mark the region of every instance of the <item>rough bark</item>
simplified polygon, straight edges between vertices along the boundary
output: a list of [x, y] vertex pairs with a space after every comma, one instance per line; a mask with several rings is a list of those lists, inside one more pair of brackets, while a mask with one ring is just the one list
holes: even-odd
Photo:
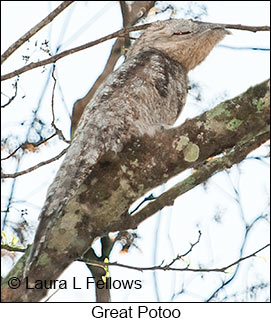
[[[193, 167], [198, 167], [208, 158], [232, 150], [236, 150], [239, 146], [248, 147], [247, 154], [270, 137], [270, 96], [269, 92], [270, 82], [266, 81], [261, 84], [254, 86], [238, 97], [220, 104], [215, 108], [193, 119], [187, 121], [178, 128], [164, 130], [152, 137], [146, 134], [139, 138], [132, 137], [126, 143], [121, 151], [115, 154], [109, 153], [104, 155], [95, 165], [78, 192], [68, 201], [63, 210], [65, 216], [59, 217], [52, 228], [47, 246], [43, 248], [38, 258], [33, 264], [29, 273], [29, 279], [33, 284], [36, 279], [56, 279], [69, 264], [85, 251], [96, 237], [105, 235], [109, 232], [134, 228], [145, 218], [134, 215], [129, 217], [128, 210], [131, 203], [148, 191], [186, 169]], [[26, 255], [24, 255], [4, 280], [2, 286], [2, 301], [38, 301], [46, 294], [46, 290], [25, 289], [25, 281], [23, 277]], [[7, 281], [14, 276], [20, 278], [22, 283], [20, 288], [13, 290], [8, 288]], [[245, 158], [246, 154], [243, 150], [239, 160]]]

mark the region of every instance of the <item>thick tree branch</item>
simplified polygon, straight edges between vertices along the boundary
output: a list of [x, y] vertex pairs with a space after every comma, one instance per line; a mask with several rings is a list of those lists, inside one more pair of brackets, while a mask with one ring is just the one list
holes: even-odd
[[[258, 146], [269, 138], [270, 111], [269, 80], [251, 88], [241, 95], [225, 102], [195, 118], [187, 121], [179, 127], [163, 131], [154, 137], [145, 136], [133, 139], [125, 145], [122, 151], [116, 155], [108, 153], [95, 165], [79, 192], [67, 202], [50, 233], [46, 248], [42, 249], [40, 259], [32, 263], [31, 269], [28, 275], [32, 282], [36, 279], [56, 279], [71, 262], [84, 254], [95, 238], [111, 232], [135, 228], [142, 220], [134, 215], [128, 215], [128, 209], [133, 202], [153, 188], [161, 184], [170, 178], [189, 168], [202, 168], [201, 164], [210, 157], [224, 153], [228, 160], [218, 159], [222, 165], [227, 167], [227, 163], [240, 162], [252, 148]], [[23, 280], [23, 259], [19, 260], [12, 271], [4, 280], [2, 285], [4, 290], [3, 301], [36, 301], [45, 296], [46, 290], [27, 290], [23, 288], [24, 284], [14, 292], [8, 289], [7, 283], [10, 276], [17, 276]], [[235, 154], [235, 150], [240, 152], [240, 157]], [[216, 165], [215, 160], [211, 165]], [[249, 149], [245, 150], [247, 144]]]
[[[165, 180], [191, 167], [198, 169], [187, 179], [149, 204], [146, 208], [131, 216], [128, 215], [129, 205], [135, 200], [131, 198], [126, 207], [126, 211], [122, 215], [121, 220], [111, 227], [111, 231], [119, 230], [134, 229], [146, 218], [167, 205], [172, 205], [176, 197], [208, 179], [213, 174], [243, 160], [247, 154], [270, 138], [270, 113], [269, 80], [250, 89], [245, 93], [233, 99], [220, 104], [214, 109], [205, 113], [198, 117], [187, 121], [180, 127], [161, 134], [160, 138], [141, 140], [128, 147], [120, 155], [122, 173], [129, 179], [129, 187], [135, 194], [133, 182], [142, 184], [142, 190], [137, 196], [138, 198], [155, 186], [161, 185]], [[224, 152], [224, 156], [205, 163], [208, 158]], [[109, 176], [99, 168], [96, 177], [100, 171], [103, 176]], [[179, 159], [176, 155], [173, 148], [180, 152]], [[258, 101], [254, 95], [264, 96]], [[258, 129], [254, 128], [259, 120]], [[104, 184], [100, 182], [102, 190]], [[259, 110], [265, 111], [263, 115]], [[185, 137], [188, 133], [189, 140]], [[171, 175], [162, 178], [169, 173]], [[128, 150], [133, 151], [131, 155]], [[150, 152], [149, 144], [152, 148]]]
[[254, 150], [264, 141], [266, 137], [266, 133], [253, 138], [248, 142], [238, 145], [231, 151], [227, 153], [222, 157], [219, 157], [206, 162], [196, 168], [196, 170], [190, 176], [167, 191], [154, 200], [141, 210], [133, 215], [132, 220], [133, 218], [134, 223], [132, 227], [135, 227], [144, 220], [165, 207], [173, 205], [176, 198], [181, 195], [207, 180], [212, 176], [217, 173], [223, 170], [231, 168], [234, 164], [238, 163], [244, 159], [250, 152]]
[[14, 43], [1, 55], [1, 64], [13, 53], [24, 43], [40, 30], [45, 26], [48, 24], [56, 17], [66, 8], [74, 2], [72, 1], [63, 1], [60, 5], [45, 18], [32, 28]]

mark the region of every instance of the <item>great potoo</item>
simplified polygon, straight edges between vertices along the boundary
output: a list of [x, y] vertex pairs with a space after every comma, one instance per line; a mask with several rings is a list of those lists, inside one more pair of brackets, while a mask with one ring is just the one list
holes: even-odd
[[[228, 32], [217, 24], [200, 23], [182, 19], [180, 20], [171, 20], [153, 23], [132, 46], [127, 54], [127, 58], [123, 64], [107, 78], [105, 82], [99, 87], [94, 96], [87, 106], [83, 114], [73, 140], [64, 160], [53, 182], [48, 190], [46, 201], [40, 216], [40, 222], [36, 234], [29, 259], [27, 269], [31, 271], [35, 259], [40, 255], [42, 250], [53, 248], [49, 243], [52, 229], [60, 217], [65, 217], [64, 209], [70, 199], [75, 197], [82, 188], [82, 183], [91, 171], [94, 164], [106, 153], [111, 151], [117, 153], [121, 151], [124, 144], [132, 138], [137, 138], [144, 135], [155, 136], [168, 125], [173, 125], [180, 113], [185, 103], [187, 94], [187, 73], [203, 61], [217, 43], [222, 40]], [[81, 248], [75, 250], [73, 255], [69, 255], [73, 259], [88, 247], [82, 240]]]

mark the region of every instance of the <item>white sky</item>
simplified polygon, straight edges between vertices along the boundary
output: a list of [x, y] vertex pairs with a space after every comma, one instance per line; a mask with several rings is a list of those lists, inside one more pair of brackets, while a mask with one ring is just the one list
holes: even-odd
[[[241, 220], [239, 206], [233, 199], [234, 193], [228, 177], [222, 172], [211, 179], [207, 192], [201, 186], [177, 199], [174, 207], [165, 209], [161, 214], [152, 217], [140, 225], [138, 232], [141, 238], [137, 241], [141, 251], [134, 249], [127, 255], [120, 255], [117, 249], [113, 252], [110, 260], [137, 266], [147, 266], [169, 261], [179, 253], [185, 253], [189, 248], [189, 242], [196, 242], [198, 228], [202, 231], [202, 240], [187, 260], [192, 268], [200, 264], [206, 267], [221, 267], [238, 259], [244, 232], [244, 224]], [[254, 85], [267, 79], [270, 71], [269, 51], [234, 50], [218, 46], [200, 66], [190, 73], [190, 79], [200, 84], [204, 101], [198, 102], [190, 96], [179, 122], [199, 114], [204, 109], [209, 109], [225, 99], [234, 97]], [[21, 56], [30, 53], [33, 60], [47, 58], [37, 49], [45, 39], [50, 39], [50, 46], [53, 51], [60, 42], [64, 44], [62, 50], [77, 46], [111, 33], [121, 28], [121, 17], [118, 3], [103, 1], [81, 2], [74, 4], [64, 11], [50, 26], [43, 29], [27, 44], [17, 51], [3, 64], [2, 75], [24, 65]], [[102, 70], [113, 42], [109, 41], [58, 61], [56, 72], [58, 83], [61, 87], [68, 113], [58, 91], [55, 104], [58, 120], [57, 124], [68, 139], [69, 135], [69, 117], [74, 101], [85, 94]], [[10, 106], [2, 111], [2, 137], [13, 134], [23, 141], [25, 134], [25, 126], [18, 126], [22, 120], [31, 120], [32, 110], [36, 108], [51, 66], [46, 66], [44, 74], [41, 68], [22, 74], [20, 78], [17, 98]], [[237, 167], [233, 167], [230, 177], [235, 184], [240, 186], [241, 200], [245, 221], [249, 223], [263, 212], [267, 212], [269, 189], [269, 167], [263, 163], [250, 160], [241, 164], [242, 175], [239, 179]], [[2, 52], [16, 40], [58, 6], [60, 2], [34, 1], [2, 1], [1, 36]], [[15, 188], [14, 203], [8, 216], [9, 221], [17, 221], [20, 216], [20, 209], [28, 209], [28, 220], [35, 222], [45, 198], [46, 190], [53, 179], [61, 161], [43, 167], [18, 179]], [[270, 25], [270, 5], [268, 1], [207, 1], [199, 3], [207, 5], [208, 15], [202, 20], [212, 22], [251, 25]], [[170, 301], [173, 292], [179, 292], [183, 283], [189, 292], [178, 296], [173, 301], [202, 301], [219, 286], [220, 278], [225, 278], [226, 274], [208, 274], [205, 280], [198, 275], [158, 272], [157, 277], [160, 301]], [[144, 273], [117, 268], [111, 268], [112, 279], [140, 279], [143, 283], [143, 289], [130, 291], [112, 290], [112, 299], [116, 301], [157, 301], [154, 286], [154, 274], [150, 272]], [[260, 257], [241, 269], [238, 280], [226, 290], [229, 294], [239, 289], [244, 289], [245, 281], [253, 283], [269, 277], [269, 264]], [[253, 47], [270, 48], [269, 33], [265, 32], [254, 33], [232, 30], [232, 35], [225, 38], [221, 45], [236, 47]], [[245, 250], [246, 255], [265, 245], [268, 240], [269, 228], [263, 220], [256, 226], [248, 240]], [[36, 154], [31, 153], [21, 162], [21, 171], [53, 156], [64, 148], [65, 144], [53, 144]], [[90, 290], [72, 290], [60, 291], [53, 297], [51, 301], [94, 301], [94, 295]], [[83, 284], [89, 272], [83, 264], [75, 263], [66, 270], [60, 278], [69, 280], [74, 276], [79, 276]], [[51, 99], [52, 79], [41, 104], [39, 116], [48, 122], [52, 119], [51, 110]], [[10, 192], [11, 180], [6, 180], [2, 187], [2, 209], [4, 209]], [[2, 92], [11, 96], [13, 79], [2, 83]], [[10, 160], [3, 164], [5, 173], [14, 172], [16, 162]], [[157, 255], [155, 259], [153, 254], [156, 228], [158, 233]], [[213, 220], [215, 213], [222, 215], [222, 224], [217, 223]], [[175, 2], [176, 6], [185, 5], [187, 1]], [[6, 262], [3, 274], [8, 270], [10, 263]], [[14, 138], [14, 149], [19, 144]], [[7, 233], [11, 239], [12, 233], [7, 228]], [[262, 154], [266, 153], [266, 149], [262, 149]], [[267, 258], [267, 251], [262, 253]], [[182, 15], [181, 10], [176, 19]], [[267, 296], [263, 295], [261, 301]]]

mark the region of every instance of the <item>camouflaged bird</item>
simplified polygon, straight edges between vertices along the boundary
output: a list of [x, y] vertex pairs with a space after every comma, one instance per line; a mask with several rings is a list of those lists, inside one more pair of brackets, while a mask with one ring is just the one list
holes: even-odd
[[[188, 72], [202, 62], [216, 44], [224, 38], [229, 32], [219, 25], [180, 19], [155, 22], [137, 39], [129, 50], [125, 62], [107, 78], [105, 82], [99, 87], [83, 113], [74, 137], [64, 160], [53, 182], [48, 190], [46, 201], [40, 216], [40, 221], [25, 271], [25, 276], [29, 273], [37, 258], [41, 255], [42, 250], [54, 248], [54, 242], [50, 237], [52, 229], [59, 218], [66, 216], [65, 205], [82, 190], [82, 184], [94, 166], [104, 154], [111, 151], [117, 153], [121, 151], [124, 144], [132, 138], [137, 138], [145, 135], [154, 136], [168, 126], [173, 125], [182, 110], [186, 100], [188, 84], [187, 76]], [[77, 239], [77, 246], [73, 248], [72, 242], [69, 250], [74, 250], [63, 263], [63, 269], [74, 259], [82, 254], [88, 246]], [[72, 217], [67, 218], [67, 222], [72, 222]], [[51, 262], [58, 261], [57, 255]], [[92, 210], [85, 210], [86, 215]], [[63, 251], [57, 250], [58, 255]], [[73, 234], [71, 230], [71, 239]]]

